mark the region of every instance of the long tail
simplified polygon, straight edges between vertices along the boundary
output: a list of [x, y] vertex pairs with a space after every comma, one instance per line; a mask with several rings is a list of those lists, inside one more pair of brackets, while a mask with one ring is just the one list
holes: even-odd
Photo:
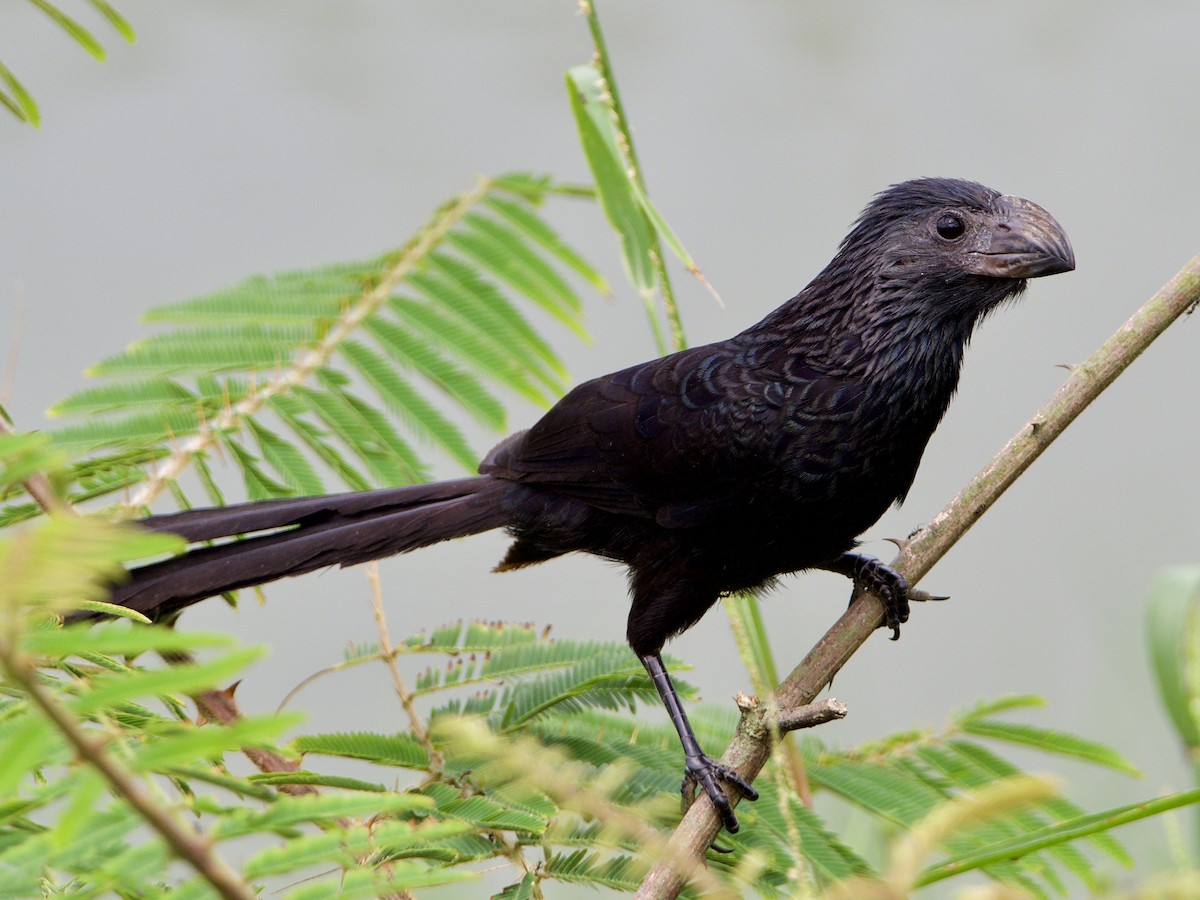
[[181, 556], [131, 570], [129, 581], [114, 588], [109, 601], [152, 616], [170, 613], [214, 595], [334, 565], [346, 566], [394, 555], [453, 538], [475, 534], [508, 524], [501, 502], [507, 484], [488, 475], [438, 483], [316, 497], [253, 502], [222, 508], [199, 509], [145, 519], [139, 524], [151, 530], [178, 534], [191, 542], [255, 535], [247, 538], [189, 550]]

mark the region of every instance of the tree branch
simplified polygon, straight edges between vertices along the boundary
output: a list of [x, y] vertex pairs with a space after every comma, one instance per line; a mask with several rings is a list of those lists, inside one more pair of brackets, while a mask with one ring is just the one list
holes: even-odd
[[[891, 565], [915, 585], [1069, 424], [1176, 319], [1200, 305], [1200, 257], [1195, 256], [1084, 362], [1073, 368], [1070, 377], [1001, 450], [932, 521], [906, 542]], [[883, 605], [876, 597], [862, 595], [830, 629], [775, 692], [768, 704], [783, 712], [811, 703], [852, 655], [884, 621]], [[652, 869], [635, 896], [641, 900], [673, 900], [686, 884], [669, 860], [700, 860], [717, 835], [720, 821], [703, 795], [688, 811], [668, 843], [672, 852]], [[770, 735], [745, 714], [722, 760], [752, 781], [770, 757]]]
[[141, 782], [114, 759], [105, 746], [104, 740], [90, 736], [67, 709], [60, 704], [53, 694], [39, 683], [31, 663], [20, 656], [13, 641], [0, 641], [0, 666], [10, 679], [24, 690], [31, 702], [50, 720], [79, 756], [98, 772], [112, 791], [130, 805], [153, 831], [157, 832], [174, 855], [190, 865], [212, 888], [217, 895], [228, 900], [255, 900], [256, 893], [217, 853], [210, 838], [196, 831], [192, 824], [184, 821], [146, 791]]

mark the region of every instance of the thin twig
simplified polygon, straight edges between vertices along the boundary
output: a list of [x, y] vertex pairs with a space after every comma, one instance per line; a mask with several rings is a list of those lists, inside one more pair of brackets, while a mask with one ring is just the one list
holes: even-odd
[[[1084, 362], [1073, 368], [1067, 380], [1043, 407], [934, 519], [904, 545], [891, 565], [915, 584], [1083, 410], [1111, 384], [1171, 323], [1200, 303], [1200, 254], [1190, 261]], [[883, 604], [871, 595], [859, 597], [777, 689], [773, 697], [781, 711], [810, 704], [867, 638], [884, 623]], [[706, 797], [701, 797], [689, 810], [671, 838], [672, 859], [700, 859], [719, 831], [719, 820]], [[745, 727], [749, 718], [745, 716], [721, 760], [752, 781], [770, 756], [769, 734], [750, 734]], [[677, 897], [686, 882], [666, 860], [655, 866], [635, 895], [642, 900], [666, 900]]]
[[843, 718], [848, 714], [848, 708], [844, 702], [836, 698], [830, 698], [823, 701], [815, 702], [799, 707], [779, 710], [775, 721], [779, 731], [785, 733], [801, 729], [814, 727], [832, 721]]
[[367, 577], [371, 587], [371, 600], [373, 612], [380, 638], [380, 651], [379, 656], [385, 663], [391, 673], [394, 689], [401, 702], [409, 721], [409, 725], [413, 735], [429, 755], [432, 769], [440, 769], [442, 764], [441, 756], [435, 748], [429, 736], [427, 727], [417, 710], [411, 694], [407, 689], [396, 661], [397, 653], [391, 642], [382, 600], [382, 593], [378, 563], [373, 561], [366, 568]]
[[167, 811], [164, 806], [149, 796], [138, 779], [116, 762], [104, 746], [104, 742], [88, 735], [73, 716], [38, 682], [30, 664], [20, 657], [14, 645], [8, 641], [0, 641], [0, 664], [9, 678], [23, 689], [28, 697], [54, 725], [81, 758], [101, 775], [115, 794], [125, 800], [153, 830], [160, 835], [175, 855], [195, 869], [221, 897], [233, 900], [254, 900], [256, 893], [213, 849], [211, 841]]

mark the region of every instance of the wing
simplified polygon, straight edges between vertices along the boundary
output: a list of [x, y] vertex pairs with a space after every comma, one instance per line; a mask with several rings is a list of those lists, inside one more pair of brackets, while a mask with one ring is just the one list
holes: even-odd
[[655, 519], [664, 527], [687, 527], [705, 522], [730, 510], [751, 493], [762, 493], [764, 480], [778, 480], [784, 467], [788, 478], [818, 481], [832, 472], [827, 426], [851, 414], [859, 393], [857, 382], [818, 371], [780, 342], [756, 345], [736, 339], [680, 352], [579, 385], [530, 429], [514, 436], [491, 451], [480, 471], [551, 490], [613, 513]]

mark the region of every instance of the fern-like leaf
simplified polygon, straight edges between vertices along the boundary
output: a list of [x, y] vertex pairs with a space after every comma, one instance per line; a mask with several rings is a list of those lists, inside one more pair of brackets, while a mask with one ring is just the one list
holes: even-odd
[[314, 754], [359, 759], [379, 764], [422, 770], [427, 770], [430, 765], [429, 753], [412, 735], [403, 732], [387, 736], [366, 732], [355, 732], [299, 736], [291, 742], [292, 749], [303, 754]]
[[1139, 777], [1142, 773], [1138, 768], [1110, 747], [1061, 731], [1043, 728], [1022, 723], [1013, 723], [984, 719], [978, 719], [963, 724], [963, 731], [975, 736], [1007, 741], [1109, 767]]
[[[322, 465], [352, 489], [414, 482], [427, 478], [431, 465], [417, 444], [442, 452], [472, 471], [480, 455], [464, 436], [466, 422], [500, 430], [506, 422], [498, 391], [506, 390], [543, 404], [566, 388], [564, 365], [524, 309], [534, 308], [581, 335], [582, 299], [567, 277], [578, 274], [595, 286], [604, 282], [556, 233], [535, 208], [557, 188], [547, 179], [516, 175], [486, 181], [440, 208], [423, 229], [398, 250], [364, 259], [250, 278], [207, 295], [154, 308], [146, 318], [166, 328], [93, 366], [89, 373], [105, 380], [57, 403], [53, 414], [74, 420], [54, 431], [55, 443], [80, 461], [67, 486], [73, 497], [100, 497], [137, 483], [132, 503], [142, 507], [169, 485], [155, 472], [139, 477], [135, 469], [153, 458], [170, 458], [158, 468], [172, 477], [219, 445], [241, 473], [251, 498], [322, 492]], [[28, 518], [35, 510], [15, 491], [11, 509], [0, 509], [0, 523]], [[181, 487], [169, 489], [188, 506]]]
[[547, 859], [543, 871], [546, 876], [565, 882], [629, 892], [635, 891], [647, 871], [645, 862], [626, 855], [609, 856], [580, 849], [567, 854], [552, 854]]

